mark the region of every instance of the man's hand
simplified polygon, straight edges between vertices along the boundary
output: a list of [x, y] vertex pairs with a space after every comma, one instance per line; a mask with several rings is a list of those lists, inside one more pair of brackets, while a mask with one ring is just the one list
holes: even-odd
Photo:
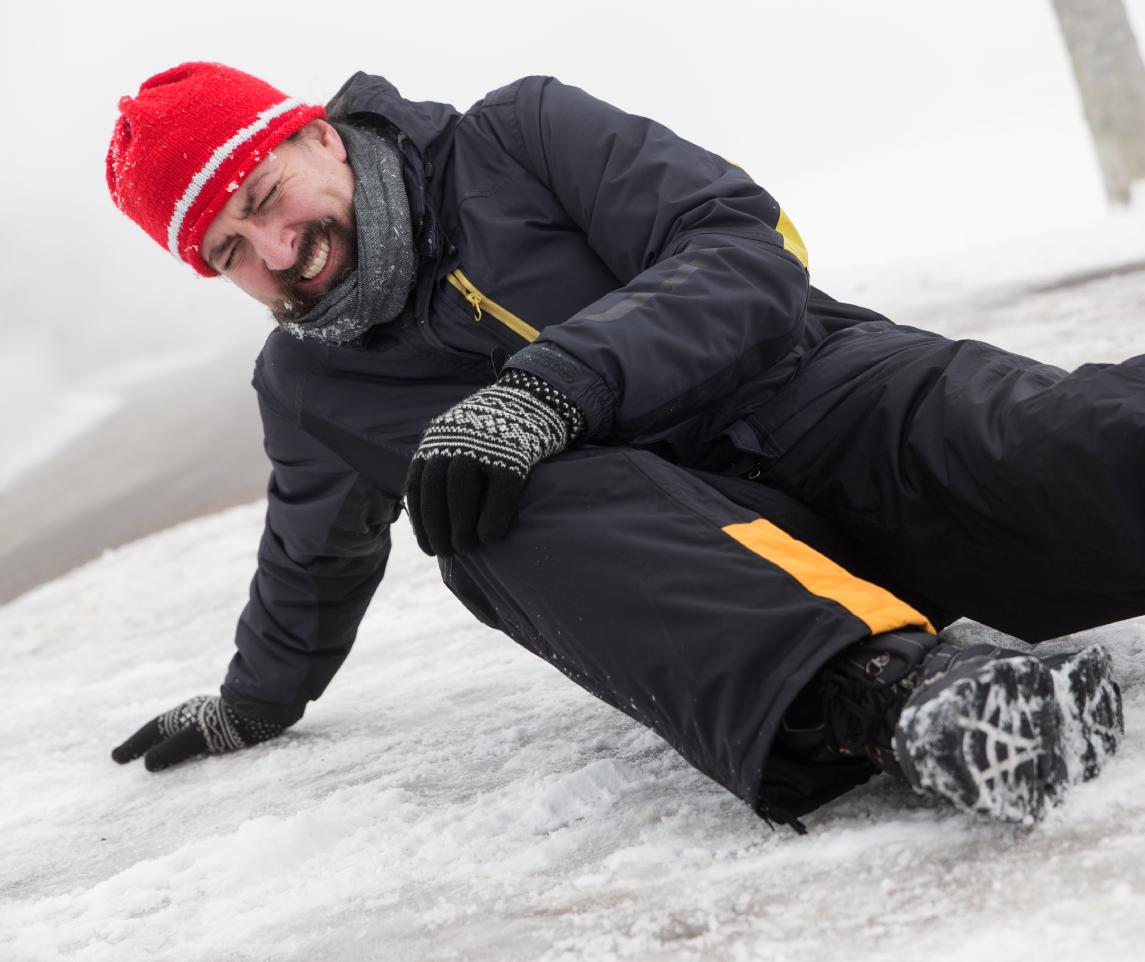
[[219, 696], [196, 696], [150, 721], [111, 753], [114, 761], [123, 764], [144, 755], [144, 764], [148, 771], [158, 771], [201, 754], [220, 754], [251, 746], [281, 733], [286, 726], [278, 723], [249, 717], [240, 713]]
[[428, 554], [446, 556], [504, 537], [514, 516], [529, 471], [537, 462], [561, 452], [584, 432], [584, 417], [577, 405], [540, 378], [521, 370], [509, 370], [493, 385], [478, 391], [431, 422], [413, 459], [406, 484], [406, 506], [420, 547]]

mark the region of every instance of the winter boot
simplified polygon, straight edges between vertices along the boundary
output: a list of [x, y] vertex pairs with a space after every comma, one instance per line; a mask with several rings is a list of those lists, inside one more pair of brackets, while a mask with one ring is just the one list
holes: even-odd
[[1019, 652], [985, 645], [963, 648], [923, 632], [895, 632], [877, 636], [836, 656], [820, 674], [819, 696], [829, 753], [869, 756], [879, 767], [903, 778], [919, 793], [940, 795], [962, 810], [1014, 822], [1033, 823], [1061, 798], [1068, 785], [1095, 776], [1123, 733], [1120, 693], [1112, 678], [1109, 654], [1102, 647], [1045, 660]]

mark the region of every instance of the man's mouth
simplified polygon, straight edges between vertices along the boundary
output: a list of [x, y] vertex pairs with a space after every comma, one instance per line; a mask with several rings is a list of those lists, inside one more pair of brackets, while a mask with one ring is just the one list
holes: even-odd
[[281, 323], [298, 319], [307, 313], [344, 277], [355, 268], [356, 248], [352, 228], [344, 227], [335, 219], [324, 219], [310, 223], [300, 248], [300, 259], [291, 267], [282, 271], [272, 272], [281, 285], [281, 299], [272, 308], [272, 314]]
[[304, 281], [312, 281], [321, 273], [326, 266], [331, 248], [329, 235], [324, 233], [309, 260], [300, 272], [300, 279]]

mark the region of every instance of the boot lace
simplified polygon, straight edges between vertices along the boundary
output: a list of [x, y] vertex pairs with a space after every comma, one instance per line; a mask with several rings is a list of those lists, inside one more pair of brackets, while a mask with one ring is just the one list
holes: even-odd
[[889, 746], [889, 737], [904, 699], [899, 687], [869, 676], [855, 667], [833, 666], [823, 672], [821, 684], [821, 703], [825, 721], [826, 738], [829, 748], [847, 755], [868, 755], [881, 764], [880, 760]]

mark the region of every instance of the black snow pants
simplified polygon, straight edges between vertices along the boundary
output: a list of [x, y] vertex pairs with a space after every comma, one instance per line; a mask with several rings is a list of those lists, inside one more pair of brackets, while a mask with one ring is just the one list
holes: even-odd
[[934, 630], [964, 615], [1028, 641], [1037, 641], [1145, 613], [1145, 357], [1066, 372], [973, 340], [956, 342], [866, 313], [868, 321], [821, 304], [823, 336], [777, 395], [747, 419], [753, 479], [688, 470], [643, 450], [601, 447], [579, 449], [536, 467], [509, 539], [442, 563], [446, 583], [476, 615], [543, 657], [595, 695], [658, 732], [692, 764], [770, 819], [791, 820], [869, 778], [875, 769], [863, 759], [817, 764], [785, 756], [773, 739], [791, 700], [833, 654], [876, 633], [903, 628]]

